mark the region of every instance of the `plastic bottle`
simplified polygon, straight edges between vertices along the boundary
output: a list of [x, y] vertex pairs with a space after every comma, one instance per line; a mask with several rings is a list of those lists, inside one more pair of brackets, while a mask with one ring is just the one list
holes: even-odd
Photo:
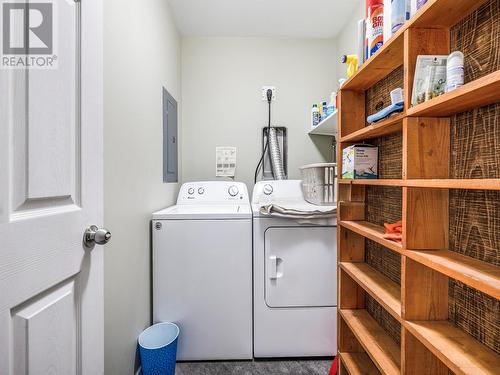
[[426, 4], [428, 0], [416, 0], [416, 10], [419, 10], [422, 6]]
[[446, 93], [460, 87], [464, 85], [464, 56], [462, 52], [458, 51], [453, 51], [449, 56], [447, 60], [447, 66], [446, 89]]
[[317, 105], [315, 103], [312, 107], [312, 127], [316, 127], [319, 124], [320, 120], [320, 113]]
[[428, 0], [411, 0], [411, 16], [412, 16], [421, 8], [426, 4]]
[[370, 57], [376, 53], [379, 48], [383, 45], [383, 34], [384, 14], [383, 10], [384, 6], [383, 0], [367, 0], [368, 20], [367, 27], [368, 49], [369, 55]]
[[352, 55], [342, 55], [340, 61], [347, 64], [347, 77], [350, 78], [358, 69], [358, 56], [354, 54], [350, 54]]
[[410, 0], [391, 0], [391, 30], [392, 34], [396, 33], [410, 17]]
[[321, 120], [325, 119], [328, 115], [328, 108], [327, 103], [328, 102], [324, 101], [322, 103], [321, 109], [322, 107], [322, 116]]
[[332, 92], [330, 99], [330, 102], [328, 103], [327, 110], [327, 116], [329, 116], [334, 113], [336, 106], [336, 92]]

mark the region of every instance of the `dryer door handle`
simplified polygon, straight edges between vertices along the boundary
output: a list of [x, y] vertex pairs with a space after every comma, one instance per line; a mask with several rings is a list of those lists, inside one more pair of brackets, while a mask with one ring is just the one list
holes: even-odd
[[267, 272], [269, 279], [277, 279], [277, 275], [278, 259], [276, 256], [270, 256], [268, 257], [267, 268]]

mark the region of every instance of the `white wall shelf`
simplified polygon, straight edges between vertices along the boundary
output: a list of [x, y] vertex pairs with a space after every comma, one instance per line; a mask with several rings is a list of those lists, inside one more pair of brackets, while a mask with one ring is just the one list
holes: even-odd
[[311, 135], [336, 136], [338, 127], [338, 112], [336, 109], [333, 113], [323, 120], [315, 127], [311, 129], [307, 134]]

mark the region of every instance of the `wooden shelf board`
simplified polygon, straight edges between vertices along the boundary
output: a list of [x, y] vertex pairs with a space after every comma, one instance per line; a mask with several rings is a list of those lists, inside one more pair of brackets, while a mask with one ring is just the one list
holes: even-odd
[[404, 38], [404, 32], [403, 27], [398, 32], [387, 41], [376, 53], [376, 54], [363, 63], [359, 70], [342, 85], [341, 90], [349, 90], [362, 91], [367, 89], [382, 79], [394, 70], [403, 64]]
[[500, 190], [500, 179], [410, 179], [408, 180], [396, 179], [338, 179], [339, 184], [365, 185], [388, 186], [410, 187], [425, 188], [459, 189], [488, 190]]
[[500, 356], [480, 343], [465, 332], [456, 327], [448, 321], [422, 321], [414, 322], [404, 321], [405, 328], [419, 340], [437, 357], [451, 370], [458, 375], [465, 375], [498, 374], [500, 363]]
[[447, 276], [462, 282], [497, 299], [500, 299], [500, 267], [468, 257], [452, 251], [446, 250], [431, 250], [427, 251], [405, 250], [404, 254], [408, 257], [422, 264]]
[[346, 81], [342, 87], [343, 90], [349, 90], [362, 91], [366, 90], [386, 76], [399, 66], [403, 65], [404, 39], [404, 33], [409, 28], [448, 28], [452, 26], [468, 14], [483, 4], [487, 0], [479, 0], [475, 1], [467, 0], [429, 0], [426, 4], [387, 41], [384, 44], [375, 55], [368, 59], [354, 75]]
[[401, 132], [402, 130], [402, 124], [405, 114], [398, 114], [381, 121], [363, 128], [345, 136], [341, 138], [340, 142], [356, 142], [374, 138], [380, 137], [391, 134]]
[[391, 338], [388, 335], [369, 314], [365, 309], [348, 310], [340, 309], [340, 314], [344, 320], [372, 360], [381, 373], [388, 375], [393, 375], [400, 374], [400, 362], [401, 358], [400, 346]]
[[361, 185], [382, 186], [404, 186], [404, 180], [398, 179], [338, 179], [338, 183], [340, 184], [347, 185]]
[[473, 1], [467, 0], [429, 0], [424, 7], [419, 10], [410, 21], [405, 24], [406, 28], [412, 27], [427, 28], [448, 28], [454, 25], [468, 14], [472, 12], [486, 2], [486, 0], [477, 0]]
[[365, 221], [341, 221], [340, 225], [345, 228], [361, 235], [373, 241], [378, 243], [387, 248], [401, 254], [403, 252], [401, 243], [396, 242], [389, 240], [383, 238], [384, 232], [384, 228], [375, 224]]
[[407, 112], [408, 116], [431, 117], [443, 117], [466, 111], [475, 108], [495, 103], [500, 101], [500, 71], [496, 71], [483, 77], [468, 83], [457, 89], [411, 108]]
[[337, 134], [338, 124], [338, 112], [336, 109], [333, 113], [323, 120], [315, 127], [311, 129], [307, 134], [311, 135], [335, 136]]
[[339, 355], [341, 361], [347, 370], [350, 375], [377, 375], [381, 374], [380, 372], [373, 363], [367, 354], [362, 352], [358, 353], [352, 353], [341, 352]]
[[500, 190], [500, 179], [413, 179], [404, 181], [402, 186], [411, 187], [424, 187], [433, 188], [456, 189], [463, 189], [486, 190]]
[[365, 263], [359, 263], [341, 262], [339, 266], [382, 306], [397, 320], [401, 322], [401, 293], [400, 286], [376, 270]]

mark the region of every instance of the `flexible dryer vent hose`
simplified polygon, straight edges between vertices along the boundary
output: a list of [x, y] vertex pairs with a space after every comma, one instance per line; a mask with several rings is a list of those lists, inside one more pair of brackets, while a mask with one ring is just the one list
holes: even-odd
[[282, 180], [286, 179], [283, 166], [277, 134], [275, 128], [270, 127], [268, 135], [269, 139], [269, 156], [271, 164], [273, 175], [275, 180]]

